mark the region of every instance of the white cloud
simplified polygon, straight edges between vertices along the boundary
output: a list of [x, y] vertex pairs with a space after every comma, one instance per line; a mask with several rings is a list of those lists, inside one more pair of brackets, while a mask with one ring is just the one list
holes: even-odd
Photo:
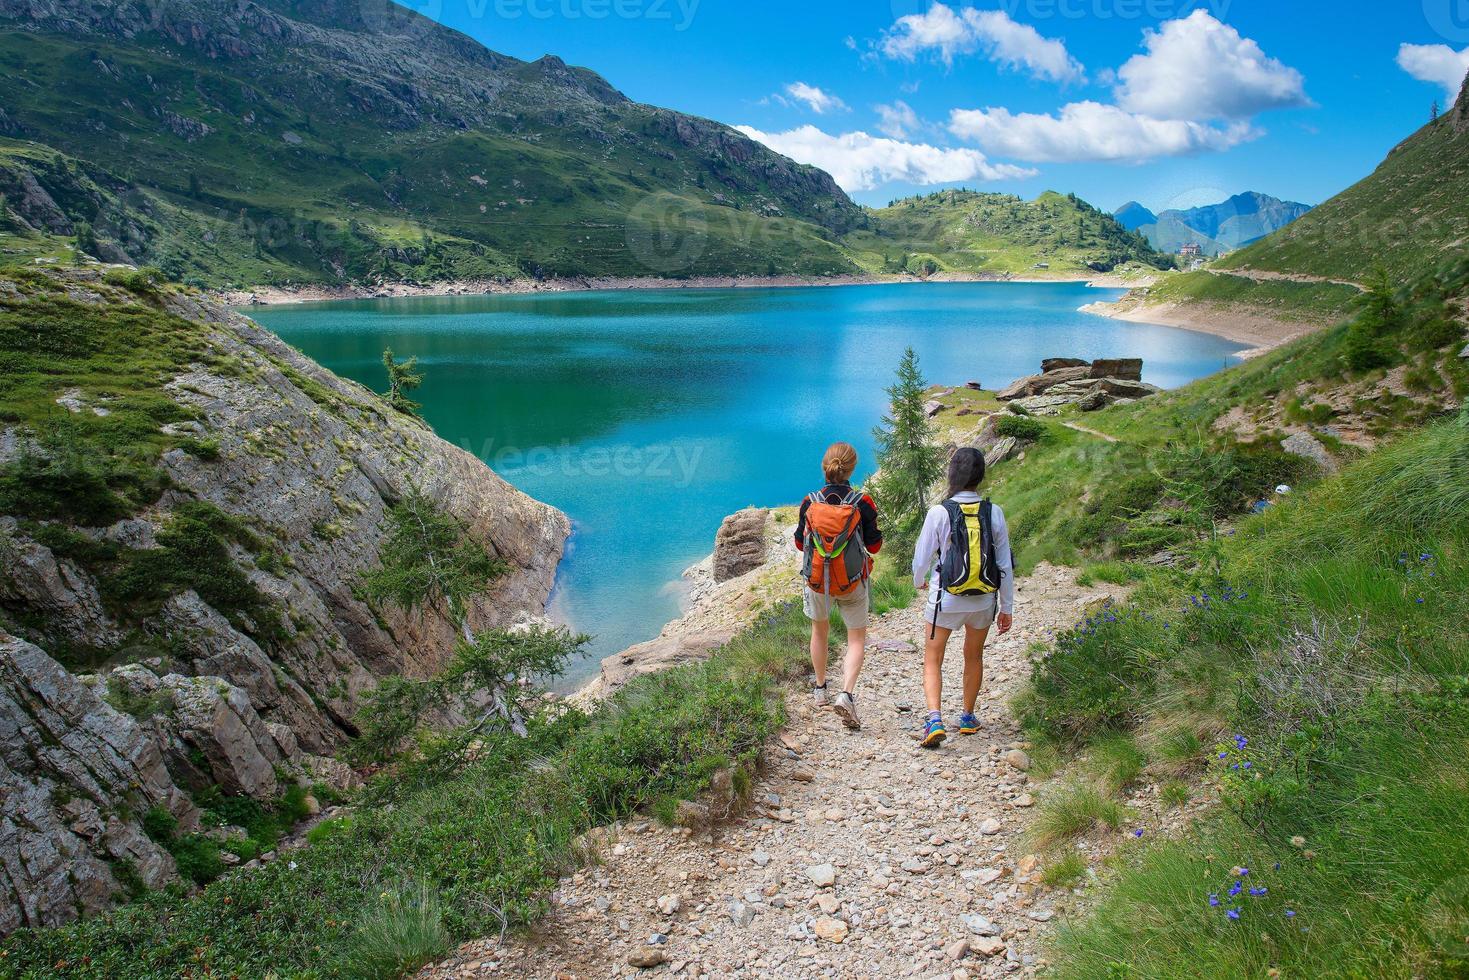
[[809, 124], [781, 133], [766, 133], [749, 126], [736, 126], [742, 133], [799, 162], [817, 166], [827, 171], [847, 191], [871, 190], [885, 183], [896, 181], [921, 185], [972, 180], [987, 181], [1031, 177], [1036, 171], [1007, 164], [992, 164], [979, 150], [944, 148], [874, 136], [860, 131], [831, 135]]
[[1165, 22], [1156, 30], [1145, 30], [1143, 43], [1147, 53], [1135, 55], [1118, 70], [1115, 94], [1119, 106], [1134, 113], [1165, 120], [1245, 119], [1263, 110], [1311, 105], [1300, 72], [1265, 54], [1258, 44], [1201, 9], [1184, 18]]
[[801, 81], [797, 81], [786, 85], [785, 92], [791, 97], [806, 104], [811, 111], [819, 115], [834, 111], [845, 111], [848, 107], [841, 99], [816, 87]]
[[1009, 112], [1005, 107], [951, 111], [949, 129], [955, 136], [975, 142], [989, 152], [1030, 162], [1106, 161], [1136, 163], [1155, 158], [1224, 150], [1262, 134], [1247, 123], [1232, 123], [1223, 128], [1186, 120], [1160, 119], [1128, 112], [1114, 105], [1085, 101], [1064, 105], [1057, 115]]
[[880, 119], [877, 130], [890, 137], [901, 140], [920, 127], [921, 123], [916, 113], [907, 103], [901, 100], [895, 100], [890, 104], [878, 104], [874, 108]]
[[1441, 85], [1447, 94], [1450, 104], [1456, 100], [1466, 77], [1469, 73], [1469, 46], [1458, 52], [1445, 44], [1429, 45], [1402, 44], [1397, 55], [1397, 64], [1410, 75], [1419, 80]]
[[1060, 82], [1082, 81], [1085, 75], [1083, 66], [1070, 56], [1063, 42], [1044, 37], [1031, 26], [1016, 22], [1004, 11], [981, 11], [966, 6], [958, 12], [941, 3], [936, 3], [926, 13], [901, 16], [884, 35], [877, 48], [888, 57], [912, 61], [922, 53], [932, 51], [946, 64], [951, 64], [955, 56], [983, 50], [988, 58], [1004, 67], [1024, 70], [1034, 77]]

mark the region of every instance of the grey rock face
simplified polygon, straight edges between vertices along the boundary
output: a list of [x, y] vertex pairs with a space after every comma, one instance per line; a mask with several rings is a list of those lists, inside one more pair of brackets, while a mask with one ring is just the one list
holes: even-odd
[[1324, 445], [1314, 436], [1306, 432], [1297, 432], [1282, 440], [1281, 447], [1285, 452], [1312, 460], [1328, 472], [1336, 470], [1336, 463]]
[[1090, 376], [1094, 378], [1112, 378], [1136, 381], [1140, 381], [1143, 364], [1142, 358], [1124, 358], [1120, 359], [1099, 359], [1092, 362], [1090, 366], [1091, 371]]
[[[247, 528], [259, 546], [230, 545], [230, 559], [270, 606], [280, 625], [268, 628], [236, 612], [230, 619], [189, 589], [141, 613], [109, 606], [91, 573], [30, 537], [19, 522], [0, 514], [0, 622], [24, 638], [0, 632], [0, 885], [0, 935], [24, 925], [53, 924], [105, 907], [119, 887], [110, 862], [130, 861], [147, 885], [161, 885], [175, 874], [172, 859], [143, 834], [135, 820], [151, 806], [165, 806], [188, 828], [199, 817], [179, 785], [273, 800], [283, 790], [278, 772], [296, 771], [344, 789], [358, 780], [348, 767], [328, 757], [344, 743], [363, 698], [387, 675], [429, 676], [447, 662], [459, 637], [453, 622], [440, 610], [373, 609], [359, 596], [362, 575], [378, 566], [385, 519], [393, 504], [417, 488], [507, 569], [467, 608], [468, 623], [476, 630], [512, 625], [543, 613], [570, 524], [563, 514], [518, 492], [471, 455], [438, 439], [421, 422], [388, 409], [374, 394], [325, 371], [243, 316], [191, 296], [166, 294], [172, 312], [201, 324], [201, 358], [164, 390], [199, 419], [188, 431], [219, 446], [209, 460], [175, 450], [159, 460], [172, 486], [155, 505], [103, 530], [78, 532], [129, 549], [155, 548], [176, 507], [206, 500]], [[111, 667], [90, 678], [75, 677], [51, 656], [65, 645]], [[136, 719], [108, 703], [140, 705]], [[214, 374], [205, 363], [234, 367]], [[124, 646], [141, 635], [142, 651]]]
[[1049, 358], [1042, 361], [1043, 373], [1018, 379], [997, 393], [998, 400], [1016, 402], [1031, 411], [1041, 414], [1054, 414], [1065, 404], [1076, 404], [1085, 411], [1093, 411], [1122, 399], [1133, 400], [1162, 391], [1158, 387], [1141, 381], [1142, 358], [1099, 359], [1089, 363], [1076, 358]]
[[713, 575], [715, 582], [723, 582], [752, 570], [764, 562], [767, 548], [766, 535], [769, 511], [759, 508], [747, 508], [725, 518], [716, 536], [713, 558]]
[[[173, 877], [173, 858], [143, 834], [136, 817], [153, 805], [165, 808], [188, 830], [197, 825], [198, 813], [169, 776], [159, 745], [146, 729], [105, 702], [38, 647], [0, 631], [0, 883], [11, 900], [0, 903], [0, 935], [23, 926], [52, 926], [107, 906], [121, 886], [114, 873], [113, 862], [130, 862], [144, 883], [157, 888]], [[132, 802], [125, 810], [116, 806], [126, 798]]]

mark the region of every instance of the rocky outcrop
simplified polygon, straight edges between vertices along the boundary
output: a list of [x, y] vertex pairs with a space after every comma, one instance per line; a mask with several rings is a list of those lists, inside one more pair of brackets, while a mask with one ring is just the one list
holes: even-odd
[[712, 565], [712, 573], [716, 584], [744, 574], [764, 563], [767, 551], [766, 530], [769, 520], [769, 512], [761, 508], [747, 508], [725, 518], [716, 536]]
[[123, 886], [118, 877], [127, 866], [145, 886], [159, 887], [175, 874], [172, 857], [143, 833], [137, 818], [150, 807], [164, 808], [188, 830], [197, 824], [198, 812], [172, 779], [158, 742], [144, 726], [112, 707], [38, 647], [0, 631], [0, 882], [9, 901], [0, 902], [0, 935], [23, 926], [54, 926], [78, 914], [103, 909]]
[[[725, 519], [720, 534], [733, 522], [744, 530], [741, 552], [746, 571], [721, 581], [715, 572], [718, 551], [685, 571], [683, 578], [689, 594], [683, 616], [665, 626], [658, 636], [603, 659], [600, 674], [577, 695], [581, 698], [598, 698], [615, 692], [635, 677], [704, 659], [752, 622], [762, 610], [800, 593], [799, 554], [791, 543], [797, 513], [794, 508], [769, 509], [749, 508]], [[757, 523], [761, 529], [758, 541], [748, 533]]]
[[[52, 923], [101, 907], [118, 888], [117, 862], [129, 861], [148, 886], [172, 876], [173, 862], [129, 821], [156, 804], [189, 818], [189, 793], [216, 786], [225, 793], [272, 802], [294, 777], [346, 786], [357, 777], [328, 757], [346, 743], [363, 700], [385, 676], [431, 676], [450, 658], [461, 633], [444, 610], [371, 606], [362, 593], [363, 574], [379, 566], [386, 518], [395, 502], [419, 492], [503, 565], [504, 572], [465, 605], [468, 624], [477, 631], [541, 618], [569, 528], [565, 515], [518, 492], [473, 456], [438, 439], [422, 422], [389, 409], [376, 395], [319, 367], [247, 318], [191, 295], [164, 291], [149, 298], [181, 319], [192, 364], [159, 387], [189, 420], [164, 425], [151, 445], [189, 443], [154, 457], [165, 490], [158, 499], [105, 528], [0, 516], [0, 629], [8, 630], [0, 674], [0, 799], [5, 809], [3, 866], [11, 885], [0, 905], [0, 934], [23, 924]], [[219, 538], [217, 562], [229, 567], [234, 592], [211, 592], [195, 579], [162, 584], [146, 602], [127, 604], [109, 583], [119, 567], [152, 567], [138, 557], [198, 544], [171, 538], [182, 516], [203, 510], [237, 530]], [[134, 301], [96, 272], [66, 272], [55, 277], [75, 302], [95, 306]], [[0, 466], [14, 460], [34, 439], [25, 428], [0, 426]], [[106, 412], [95, 395], [67, 389], [61, 406], [77, 414]], [[248, 607], [212, 606], [203, 595], [252, 595]], [[24, 284], [11, 283], [6, 303], [26, 301]]]
[[1042, 373], [1021, 378], [997, 393], [996, 397], [1032, 414], [1055, 414], [1067, 405], [1075, 405], [1084, 411], [1092, 411], [1121, 400], [1134, 400], [1162, 391], [1158, 387], [1141, 381], [1142, 358], [1099, 359], [1089, 363], [1076, 358], [1048, 358], [1042, 361]]
[[1328, 473], [1334, 472], [1338, 468], [1336, 462], [1322, 442], [1309, 432], [1301, 431], [1292, 434], [1282, 440], [1281, 447], [1284, 452], [1307, 459], [1315, 463]]

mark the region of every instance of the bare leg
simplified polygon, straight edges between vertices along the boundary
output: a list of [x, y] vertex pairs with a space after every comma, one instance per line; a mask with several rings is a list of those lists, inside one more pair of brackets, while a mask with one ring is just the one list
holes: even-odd
[[951, 629], [929, 627], [932, 634], [925, 642], [924, 669], [924, 687], [928, 710], [932, 712], [941, 710], [942, 687], [942, 669], [946, 644], [951, 634]]
[[863, 629], [849, 629], [847, 633], [847, 649], [843, 664], [843, 690], [849, 694], [854, 692], [856, 683], [864, 661], [867, 630]]
[[828, 659], [829, 623], [826, 619], [812, 621], [812, 628], [810, 644], [810, 654], [816, 686], [820, 687], [825, 685]]
[[973, 714], [983, 680], [983, 653], [989, 629], [977, 630], [966, 626], [964, 646], [964, 665], [963, 688], [964, 709], [966, 713]]

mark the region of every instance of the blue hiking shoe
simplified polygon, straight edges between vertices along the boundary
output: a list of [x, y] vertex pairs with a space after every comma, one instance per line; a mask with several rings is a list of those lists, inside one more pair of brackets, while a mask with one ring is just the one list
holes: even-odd
[[920, 743], [921, 747], [930, 749], [935, 748], [947, 737], [946, 729], [941, 719], [932, 719], [927, 722], [923, 739]]
[[959, 733], [962, 735], [972, 735], [977, 734], [980, 730], [980, 722], [975, 714], [966, 712], [962, 714], [959, 720]]

